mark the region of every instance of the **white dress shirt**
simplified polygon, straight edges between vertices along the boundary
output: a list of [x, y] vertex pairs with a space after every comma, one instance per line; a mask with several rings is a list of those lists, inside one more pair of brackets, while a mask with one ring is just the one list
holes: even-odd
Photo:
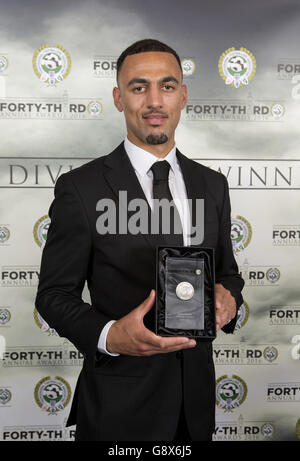
[[[153, 154], [142, 149], [130, 142], [126, 136], [124, 144], [126, 152], [138, 178], [146, 198], [151, 208], [153, 207], [153, 174], [151, 168], [156, 161], [161, 161], [165, 160], [169, 162], [171, 167], [169, 174], [169, 186], [172, 197], [178, 210], [182, 225], [183, 233], [183, 240], [184, 246], [190, 245], [190, 210], [188, 205], [186, 188], [180, 166], [176, 156], [176, 146], [163, 158], [158, 158]], [[101, 333], [98, 344], [98, 349], [100, 352], [115, 356], [120, 355], [111, 353], [106, 350], [106, 339], [109, 328], [116, 320], [112, 320], [106, 324]]]

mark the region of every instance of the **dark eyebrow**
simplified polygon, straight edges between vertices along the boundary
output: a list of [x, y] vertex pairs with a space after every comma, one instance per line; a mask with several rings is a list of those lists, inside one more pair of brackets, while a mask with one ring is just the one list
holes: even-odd
[[132, 81], [131, 79], [127, 85], [127, 87], [128, 87], [134, 84], [141, 84], [148, 83], [148, 80], [141, 78], [133, 78]]
[[163, 83], [173, 82], [177, 84], [178, 86], [179, 82], [176, 78], [171, 76], [166, 76], [168, 77], [164, 77], [161, 81]]
[[[142, 78], [133, 78], [128, 82], [127, 87], [129, 87], [135, 84], [143, 84], [148, 83], [150, 82], [146, 79]], [[173, 82], [179, 85], [179, 82], [175, 77], [169, 76], [162, 78], [160, 82], [163, 83]]]

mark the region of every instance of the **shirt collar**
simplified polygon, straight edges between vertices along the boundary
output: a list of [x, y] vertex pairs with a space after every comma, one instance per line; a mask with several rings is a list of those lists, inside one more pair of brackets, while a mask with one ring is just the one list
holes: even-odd
[[137, 146], [128, 140], [126, 136], [124, 143], [124, 147], [132, 165], [135, 170], [142, 176], [146, 175], [151, 167], [156, 161], [160, 161], [165, 160], [169, 162], [172, 169], [174, 173], [177, 166], [176, 147], [175, 145], [170, 152], [163, 158], [158, 158], [153, 154]]

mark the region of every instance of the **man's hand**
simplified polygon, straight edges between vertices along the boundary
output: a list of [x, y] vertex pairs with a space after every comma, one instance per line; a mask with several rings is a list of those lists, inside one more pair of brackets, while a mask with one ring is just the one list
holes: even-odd
[[117, 321], [110, 327], [107, 337], [106, 346], [108, 352], [134, 356], [149, 356], [155, 354], [172, 352], [193, 347], [197, 344], [195, 340], [182, 337], [162, 337], [158, 336], [145, 327], [143, 320], [144, 316], [153, 306], [155, 298], [155, 290], [151, 290], [150, 294], [138, 307], [134, 309], [128, 314]]
[[216, 321], [217, 331], [219, 330], [231, 320], [235, 317], [236, 313], [236, 304], [235, 300], [231, 294], [229, 290], [225, 289], [222, 284], [215, 284], [216, 304]]

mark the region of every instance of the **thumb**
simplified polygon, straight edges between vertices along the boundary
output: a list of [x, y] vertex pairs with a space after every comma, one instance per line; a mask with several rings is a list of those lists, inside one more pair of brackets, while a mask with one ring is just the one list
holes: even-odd
[[156, 290], [152, 289], [148, 297], [142, 302], [138, 308], [140, 312], [140, 313], [144, 318], [144, 316], [152, 307], [154, 303], [155, 299], [155, 291]]

